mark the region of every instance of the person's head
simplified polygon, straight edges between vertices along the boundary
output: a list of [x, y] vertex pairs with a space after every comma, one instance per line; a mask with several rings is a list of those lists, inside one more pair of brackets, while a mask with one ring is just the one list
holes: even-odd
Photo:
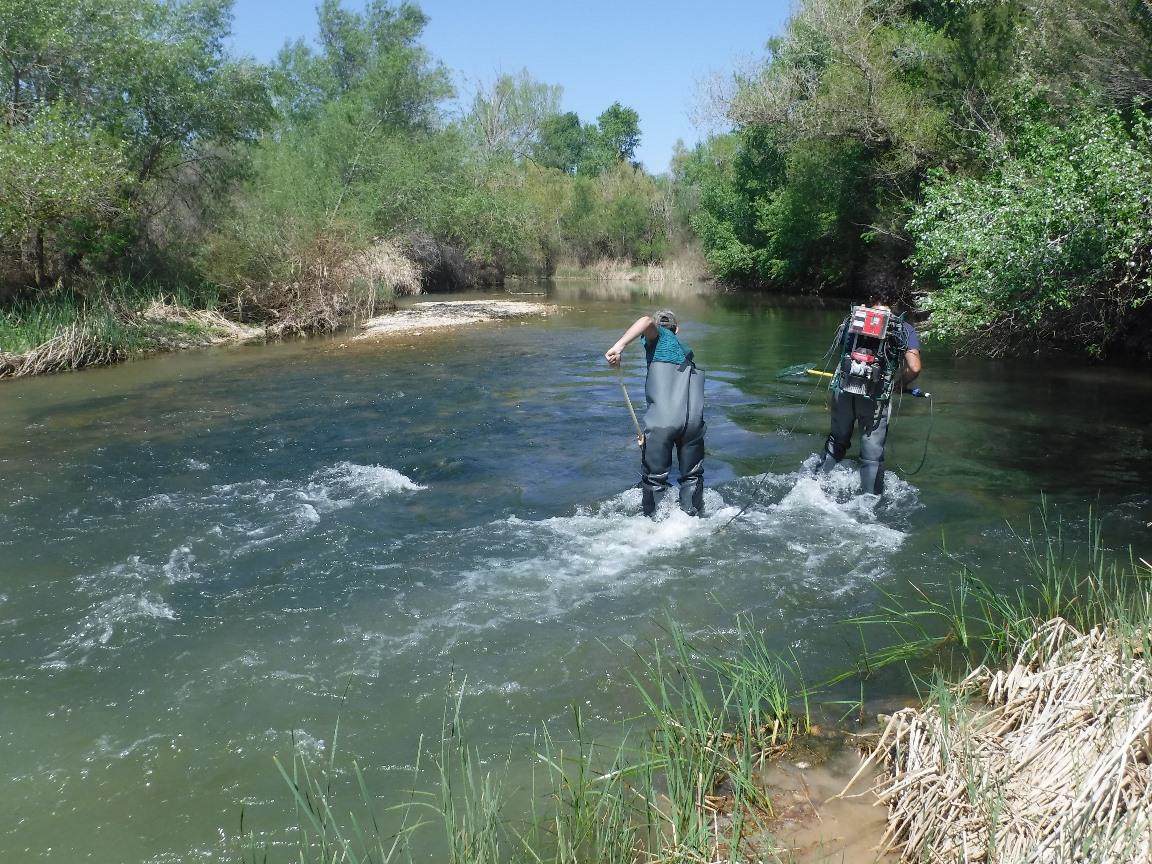
[[658, 326], [671, 330], [674, 334], [678, 329], [678, 322], [674, 313], [670, 310], [661, 310], [653, 316]]

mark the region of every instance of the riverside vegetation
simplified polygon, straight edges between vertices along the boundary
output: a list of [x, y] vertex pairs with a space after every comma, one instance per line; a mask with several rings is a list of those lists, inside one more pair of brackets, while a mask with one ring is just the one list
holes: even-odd
[[0, 5], [1, 94], [6, 112], [0, 139], [0, 376], [64, 369], [222, 336], [201, 320], [169, 318], [159, 327], [141, 312], [158, 299], [284, 334], [330, 330], [356, 320], [397, 293], [499, 285], [508, 277], [535, 278], [573, 267], [608, 278], [661, 279], [695, 272], [697, 249], [719, 280], [763, 290], [858, 294], [882, 284], [920, 298], [937, 337], [981, 354], [1071, 348], [1092, 356], [1148, 353], [1151, 233], [1152, 10], [1144, 0], [929, 0], [803, 0], [763, 65], [720, 77], [702, 101], [733, 130], [676, 152], [668, 172], [654, 175], [635, 162], [641, 118], [616, 101], [590, 123], [561, 108], [562, 89], [519, 72], [460, 89], [420, 42], [427, 19], [415, 4], [371, 0], [360, 13], [331, 0], [319, 3], [317, 43], [290, 42], [270, 65], [229, 55], [230, 0], [5, 0]]
[[[561, 87], [539, 83], [522, 71], [456, 94], [449, 72], [419, 42], [427, 19], [415, 4], [372, 1], [359, 13], [327, 0], [318, 5], [318, 45], [290, 42], [270, 66], [233, 57], [223, 48], [230, 31], [230, 0], [111, 0], [5, 0], [0, 6], [0, 52], [6, 71], [0, 90], [5, 116], [0, 143], [0, 376], [108, 362], [140, 350], [198, 340], [204, 324], [168, 321], [158, 330], [140, 313], [158, 298], [271, 330], [272, 335], [331, 330], [356, 320], [395, 294], [499, 285], [506, 276], [548, 276], [563, 259], [584, 266], [603, 258], [643, 267], [661, 262], [687, 230], [685, 215], [675, 210], [670, 179], [645, 172], [634, 159], [641, 132], [637, 112], [615, 101], [591, 123], [560, 109]], [[457, 94], [463, 109], [448, 108]]]
[[[398, 829], [386, 828], [358, 765], [351, 765], [357, 791], [350, 800], [333, 791], [341, 773], [334, 750], [323, 763], [295, 749], [291, 764], [278, 766], [296, 804], [297, 839], [292, 857], [301, 861], [391, 862], [411, 859], [412, 840], [421, 832], [437, 832], [446, 860], [459, 864], [483, 862], [703, 862], [839, 860], [832, 849], [791, 849], [776, 840], [777, 818], [764, 766], [773, 760], [834, 750], [812, 718], [838, 682], [858, 677], [862, 694], [840, 718], [864, 711], [865, 684], [886, 666], [902, 666], [923, 707], [899, 711], [879, 732], [856, 736], [868, 758], [842, 794], [873, 794], [889, 808], [888, 832], [874, 842], [907, 862], [1030, 861], [1041, 855], [1109, 864], [1146, 860], [1152, 797], [1148, 729], [1152, 696], [1148, 643], [1152, 615], [1151, 564], [1110, 555], [1102, 544], [1099, 521], [1091, 518], [1088, 542], [1075, 547], [1042, 507], [1039, 529], [1019, 538], [1028, 573], [1015, 593], [994, 591], [966, 569], [957, 573], [949, 600], [891, 601], [880, 613], [848, 622], [857, 627], [882, 627], [897, 636], [891, 647], [872, 652], [862, 649], [853, 670], [823, 685], [806, 684], [794, 661], [769, 652], [754, 621], [738, 617], [729, 644], [719, 652], [702, 651], [672, 623], [637, 685], [646, 709], [612, 748], [588, 742], [578, 708], [570, 739], [542, 731], [533, 743], [535, 765], [526, 809], [510, 814], [510, 765], [487, 760], [468, 742], [460, 695], [448, 701], [439, 745], [416, 761], [408, 800], [389, 808], [402, 814]], [[270, 859], [249, 833], [243, 858], [254, 863]]]
[[1147, 193], [1152, 177], [1152, 5], [1140, 0], [930, 0], [803, 0], [781, 36], [771, 41], [769, 62], [713, 83], [711, 94], [737, 129], [677, 155], [675, 172], [698, 191], [693, 223], [713, 272], [721, 278], [784, 291], [803, 286], [861, 294], [880, 286], [919, 296], [935, 335], [981, 355], [1066, 348], [1087, 355], [1151, 354], [1152, 202]]

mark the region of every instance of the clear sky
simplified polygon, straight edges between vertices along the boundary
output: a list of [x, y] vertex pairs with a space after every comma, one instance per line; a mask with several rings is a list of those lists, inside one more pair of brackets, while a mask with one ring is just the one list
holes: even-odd
[[[642, 135], [638, 156], [649, 170], [666, 170], [677, 137], [691, 143], [704, 135], [689, 119], [696, 100], [697, 82], [714, 72], [725, 72], [762, 54], [767, 39], [780, 32], [789, 10], [788, 0], [713, 0], [702, 2], [643, 0], [567, 2], [540, 0], [419, 0], [430, 20], [423, 41], [434, 56], [453, 71], [459, 90], [462, 82], [492, 79], [497, 74], [527, 68], [535, 79], [564, 86], [563, 109], [576, 111], [586, 123], [616, 100], [639, 111]], [[233, 51], [264, 61], [270, 61], [288, 39], [315, 36], [315, 0], [235, 0]], [[344, 0], [350, 8], [362, 9], [364, 0]]]

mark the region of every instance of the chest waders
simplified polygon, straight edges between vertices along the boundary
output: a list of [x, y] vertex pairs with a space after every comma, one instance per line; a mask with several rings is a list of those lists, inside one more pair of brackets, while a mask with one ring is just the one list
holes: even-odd
[[668, 478], [672, 462], [673, 448], [677, 451], [679, 466], [679, 507], [690, 515], [701, 515], [703, 511], [703, 472], [705, 425], [703, 417], [704, 393], [704, 371], [695, 367], [690, 354], [682, 364], [654, 361], [648, 367], [645, 388], [647, 407], [643, 420], [644, 442], [642, 449], [642, 492], [644, 513], [649, 516], [655, 511], [658, 500], [670, 485]]
[[824, 448], [825, 454], [821, 470], [828, 471], [843, 459], [850, 445], [853, 428], [858, 422], [860, 429], [860, 472], [862, 492], [881, 495], [884, 487], [884, 453], [891, 410], [891, 398], [895, 382], [902, 372], [904, 355], [907, 345], [902, 318], [892, 314], [889, 310], [856, 306], [840, 328], [841, 358], [832, 381], [831, 429]]

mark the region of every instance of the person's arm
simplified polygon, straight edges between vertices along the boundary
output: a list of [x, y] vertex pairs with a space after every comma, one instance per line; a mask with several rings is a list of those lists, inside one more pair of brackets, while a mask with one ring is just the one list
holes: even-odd
[[646, 315], [638, 319], [604, 355], [610, 366], [615, 366], [619, 365], [622, 351], [637, 338], [642, 335], [646, 336], [650, 341], [657, 339], [659, 334], [657, 326], [653, 318]]
[[919, 349], [909, 349], [904, 354], [903, 383], [905, 386], [913, 382], [919, 375], [921, 371], [921, 359]]

